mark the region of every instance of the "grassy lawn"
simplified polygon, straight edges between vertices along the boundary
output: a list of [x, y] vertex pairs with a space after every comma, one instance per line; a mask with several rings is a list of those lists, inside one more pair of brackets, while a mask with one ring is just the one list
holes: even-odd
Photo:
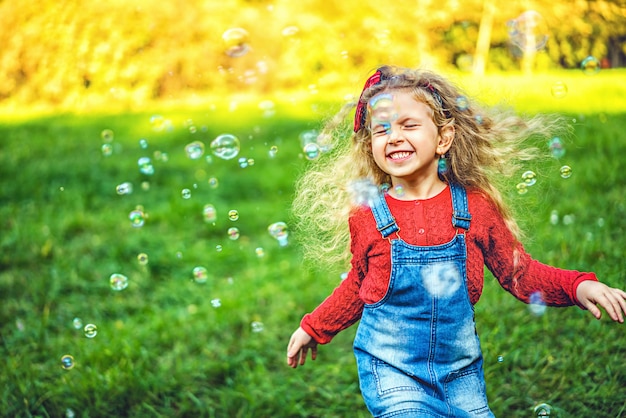
[[[0, 351], [0, 415], [10, 417], [100, 417], [123, 416], [196, 417], [369, 417], [360, 395], [351, 345], [354, 326], [320, 349], [318, 361], [295, 371], [285, 365], [286, 343], [302, 315], [315, 307], [340, 281], [341, 267], [303, 266], [296, 231], [291, 231], [289, 245], [282, 247], [266, 230], [273, 222], [291, 223], [290, 205], [295, 178], [307, 164], [300, 147], [300, 134], [318, 127], [329, 106], [277, 101], [274, 115], [268, 115], [255, 103], [233, 107], [226, 104], [189, 109], [165, 107], [147, 112], [48, 115], [12, 120], [5, 114], [0, 125]], [[526, 247], [535, 258], [558, 267], [594, 272], [610, 286], [626, 288], [626, 200], [626, 106], [622, 72], [592, 78], [566, 74], [521, 81], [503, 76], [471, 84], [468, 89], [496, 102], [490, 93], [499, 91], [524, 111], [563, 111], [572, 122], [574, 136], [564, 139], [566, 155], [540, 165], [528, 163], [539, 179], [523, 196], [516, 193], [514, 178], [510, 192], [528, 236]], [[537, 405], [547, 402], [558, 417], [625, 417], [626, 347], [625, 327], [603, 318], [600, 322], [579, 308], [550, 309], [538, 316], [508, 294], [487, 273], [484, 293], [475, 310], [483, 348], [490, 405], [497, 417], [529, 417]], [[242, 145], [237, 157], [226, 161], [212, 155], [209, 143], [223, 132], [237, 135]], [[552, 82], [566, 79], [569, 96], [559, 100], [548, 93]], [[188, 158], [184, 147], [195, 140], [205, 143], [204, 155], [198, 159]], [[128, 277], [128, 288], [113, 291], [108, 280], [116, 272]], [[145, 225], [134, 228], [128, 215], [139, 206], [143, 208]], [[155, 172], [150, 175], [139, 172], [138, 159], [150, 156]], [[206, 222], [202, 211], [211, 203], [218, 213], [215, 222]], [[132, 193], [119, 195], [115, 188], [126, 181], [133, 185]], [[195, 267], [206, 267], [206, 281], [193, 279]], [[565, 180], [558, 174], [562, 165], [570, 165], [573, 175]], [[157, 113], [172, 123], [164, 127], [150, 122]], [[86, 338], [83, 327], [96, 324], [97, 336]], [[110, 144], [101, 137], [105, 128], [114, 132]], [[239, 228], [238, 239], [230, 239], [229, 228]], [[103, 155], [103, 144], [111, 145], [111, 155]], [[61, 363], [63, 355], [71, 355], [74, 362]], [[228, 219], [231, 209], [239, 212], [236, 220]]]

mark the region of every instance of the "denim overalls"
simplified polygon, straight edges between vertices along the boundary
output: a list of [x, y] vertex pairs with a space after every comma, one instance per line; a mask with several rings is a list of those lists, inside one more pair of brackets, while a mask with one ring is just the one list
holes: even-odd
[[453, 209], [452, 225], [458, 230], [455, 236], [449, 243], [435, 246], [414, 246], [404, 242], [397, 234], [394, 240], [389, 236], [399, 230], [382, 194], [372, 207], [377, 227], [383, 237], [390, 240], [392, 268], [387, 294], [377, 303], [365, 305], [354, 343], [354, 350], [358, 366], [361, 391], [368, 409], [376, 417], [494, 417], [488, 406], [482, 365], [483, 360], [475, 327], [473, 306], [470, 301], [466, 281], [466, 256], [465, 231], [469, 229], [471, 216], [468, 212], [467, 197], [464, 187], [450, 183]]

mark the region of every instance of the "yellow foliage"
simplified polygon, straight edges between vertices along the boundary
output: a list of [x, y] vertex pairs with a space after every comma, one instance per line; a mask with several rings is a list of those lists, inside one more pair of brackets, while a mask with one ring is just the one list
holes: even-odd
[[[182, 3], [174, 0], [109, 0], [101, 3], [88, 0], [21, 0], [0, 2], [0, 101], [23, 105], [43, 103], [67, 108], [82, 109], [94, 106], [140, 106], [145, 102], [161, 99], [179, 99], [191, 95], [223, 96], [234, 92], [265, 93], [282, 90], [331, 90], [343, 86], [352, 92], [372, 69], [382, 64], [443, 69], [471, 60], [474, 53], [484, 0], [403, 0], [384, 5], [375, 0], [346, 0], [339, 2], [316, 0], [293, 1], [289, 0], [188, 0]], [[626, 32], [626, 6], [606, 0], [569, 2], [541, 0], [533, 3], [552, 28], [546, 52], [538, 61], [543, 68], [577, 65], [585, 56], [592, 54], [626, 60], [624, 52], [614, 47]], [[515, 0], [494, 16], [487, 70], [519, 69], [519, 58], [510, 52], [506, 22], [520, 14], [529, 3], [521, 0]], [[235, 27], [244, 30], [238, 54], [228, 56], [224, 34]], [[566, 18], [568, 25], [559, 25]]]

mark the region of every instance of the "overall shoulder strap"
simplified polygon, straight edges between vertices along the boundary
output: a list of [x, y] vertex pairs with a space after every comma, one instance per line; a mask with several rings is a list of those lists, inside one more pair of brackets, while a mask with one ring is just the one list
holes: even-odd
[[392, 215], [386, 202], [384, 192], [380, 192], [371, 206], [371, 209], [376, 221], [377, 229], [385, 239], [386, 238], [393, 233], [399, 230], [396, 222]]
[[453, 210], [452, 223], [455, 228], [461, 228], [469, 231], [470, 223], [472, 217], [468, 209], [467, 195], [464, 187], [455, 183], [449, 183], [451, 193]]

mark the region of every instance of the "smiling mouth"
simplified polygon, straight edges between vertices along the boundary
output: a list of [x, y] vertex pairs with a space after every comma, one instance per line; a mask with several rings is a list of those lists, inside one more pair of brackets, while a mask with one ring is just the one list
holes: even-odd
[[408, 158], [412, 153], [413, 152], [405, 151], [397, 151], [399, 152], [394, 152], [390, 154], [386, 157], [392, 160], [400, 160]]

